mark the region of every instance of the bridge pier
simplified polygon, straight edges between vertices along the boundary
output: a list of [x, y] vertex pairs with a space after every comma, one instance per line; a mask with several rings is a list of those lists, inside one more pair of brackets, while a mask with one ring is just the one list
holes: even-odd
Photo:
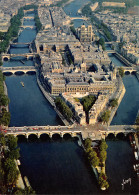
[[51, 137], [52, 139], [53, 134], [51, 131], [49, 134], [50, 139]]
[[61, 138], [63, 138], [64, 133], [62, 131], [60, 134]]

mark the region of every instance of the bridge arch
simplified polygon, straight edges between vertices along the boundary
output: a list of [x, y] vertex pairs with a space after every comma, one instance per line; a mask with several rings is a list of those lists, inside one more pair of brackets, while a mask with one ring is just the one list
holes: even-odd
[[13, 73], [16, 75], [22, 75], [26, 73], [23, 71], [17, 71]]
[[63, 135], [63, 139], [68, 140], [72, 138], [72, 137], [71, 133], [66, 133]]
[[62, 139], [62, 135], [61, 137], [60, 133], [53, 133], [52, 136], [52, 140], [57, 141], [57, 140], [61, 140]]
[[40, 140], [42, 141], [46, 141], [50, 140], [50, 138], [49, 133], [44, 133], [40, 134]]
[[125, 134], [122, 132], [118, 133], [117, 132], [116, 138], [119, 139], [123, 139], [121, 140], [125, 139]]
[[16, 136], [18, 138], [18, 142], [22, 141], [23, 143], [23, 141], [26, 142], [27, 140], [27, 136], [25, 134], [21, 134]]
[[34, 133], [30, 133], [32, 134], [28, 134], [28, 140], [30, 141], [34, 141], [38, 140], [38, 135]]
[[5, 72], [2, 73], [6, 76], [10, 76], [14, 74], [13, 73], [9, 71], [7, 71]]
[[8, 56], [3, 56], [2, 59], [4, 61], [9, 61], [10, 59], [10, 57]]
[[133, 70], [131, 73], [133, 75], [137, 74], [135, 73], [137, 72]]
[[126, 70], [124, 73], [127, 75], [131, 74], [129, 73], [131, 72]]
[[28, 75], [32, 74], [36, 74], [36, 71], [34, 70], [31, 71], [31, 70], [27, 71], [26, 70], [26, 74], [30, 74]]
[[108, 133], [106, 137], [106, 139], [112, 139], [110, 140], [115, 139], [115, 134], [113, 133]]

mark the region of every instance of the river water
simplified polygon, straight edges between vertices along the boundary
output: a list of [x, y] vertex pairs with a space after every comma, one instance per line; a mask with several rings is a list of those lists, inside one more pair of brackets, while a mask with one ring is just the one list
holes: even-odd
[[[36, 192], [42, 194], [99, 194], [101, 193], [97, 185], [95, 177], [88, 165], [82, 149], [78, 145], [76, 140], [70, 140], [66, 141], [57, 139], [57, 141], [49, 141], [19, 142], [21, 158], [21, 174], [27, 176], [31, 185]], [[54, 125], [63, 124], [51, 106], [42, 94], [36, 83], [36, 75], [15, 75], [6, 77], [6, 83], [10, 100], [9, 108], [11, 113], [11, 119], [10, 126], [44, 125]], [[106, 171], [109, 179], [110, 187], [107, 193], [110, 194], [119, 193], [123, 193], [127, 194], [134, 191], [135, 185], [129, 186], [128, 184], [122, 192], [121, 185], [122, 180], [131, 177], [134, 182], [135, 178], [132, 165], [134, 160], [131, 148], [127, 141], [107, 141], [108, 145], [108, 156], [106, 164], [107, 169]], [[117, 114], [114, 118], [111, 124], [133, 124], [138, 109], [137, 104], [138, 106], [139, 89], [138, 82], [134, 75], [126, 75], [123, 79], [126, 89], [126, 94], [118, 109]], [[77, 0], [69, 4], [64, 8], [65, 12], [71, 16], [77, 16], [77, 12], [80, 7], [88, 1]], [[24, 43], [30, 42], [35, 39], [36, 34], [36, 30], [24, 29], [16, 41]], [[11, 66], [27, 66], [34, 65], [33, 60], [25, 60], [21, 58], [24, 62], [24, 64], [17, 58], [14, 60], [4, 62], [4, 66], [10, 67]], [[10, 48], [10, 53], [29, 53], [29, 48], [25, 47], [23, 48]], [[111, 60], [118, 66], [124, 65], [112, 55]], [[24, 21], [24, 25], [34, 25], [34, 21]], [[75, 27], [79, 26], [83, 21], [74, 20]], [[20, 82], [24, 82], [25, 87], [22, 87]], [[31, 16], [34, 14], [26, 14]]]

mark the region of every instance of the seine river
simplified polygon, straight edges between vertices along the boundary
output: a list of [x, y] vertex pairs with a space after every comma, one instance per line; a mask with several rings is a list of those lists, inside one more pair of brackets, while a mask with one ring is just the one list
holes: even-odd
[[[60, 139], [57, 135], [51, 142], [47, 137], [45, 140], [35, 140], [35, 138], [27, 142], [19, 141], [20, 152], [21, 156], [21, 164], [20, 169], [23, 176], [27, 176], [31, 185], [37, 194], [98, 194], [102, 193], [97, 184], [96, 179], [87, 162], [82, 148], [77, 145], [77, 140], [72, 140]], [[10, 100], [9, 108], [11, 113], [11, 119], [10, 126], [44, 125], [57, 125], [62, 123], [53, 108], [44, 97], [39, 88], [36, 81], [36, 75], [15, 75], [6, 77], [6, 83]], [[120, 140], [118, 141], [107, 141], [108, 146], [108, 155], [106, 163], [108, 179], [110, 184], [110, 187], [106, 194], [124, 193], [127, 194], [133, 193], [135, 189], [135, 180], [136, 178], [133, 171], [133, 162], [134, 160], [132, 150], [129, 144], [126, 140]], [[133, 124], [138, 110], [139, 100], [138, 101], [139, 93], [139, 87], [137, 79], [134, 75], [126, 75], [123, 79], [126, 89], [126, 93], [118, 109], [117, 113], [112, 122], [112, 124]], [[88, 1], [77, 0], [65, 6], [64, 11], [71, 16], [76, 16], [77, 11]], [[37, 30], [25, 29], [20, 34], [17, 41], [26, 43], [35, 39]], [[10, 67], [17, 66], [27, 66], [34, 65], [32, 60], [26, 60], [22, 59], [24, 63], [18, 58], [14, 58], [16, 59], [4, 62], [4, 66]], [[9, 53], [25, 53], [29, 52], [29, 48], [22, 46], [24, 47], [10, 48]], [[127, 179], [131, 177], [133, 185], [130, 186], [127, 184], [124, 191], [122, 191], [121, 184], [123, 179]], [[118, 66], [124, 65], [114, 56], [110, 56], [111, 60]], [[77, 19], [74, 23], [76, 27], [81, 25], [83, 21]], [[34, 24], [34, 21], [29, 21], [25, 20], [24, 25], [30, 25]], [[24, 82], [25, 87], [22, 87], [20, 82]], [[33, 15], [32, 13], [27, 15]]]

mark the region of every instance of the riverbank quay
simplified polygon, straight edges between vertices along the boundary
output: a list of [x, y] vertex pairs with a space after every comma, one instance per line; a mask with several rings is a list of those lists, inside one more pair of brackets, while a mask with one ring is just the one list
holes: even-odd
[[39, 79], [39, 76], [38, 75], [40, 74], [36, 73], [36, 76], [38, 85], [44, 96], [54, 108], [54, 109], [66, 127], [67, 125], [68, 127], [69, 123], [65, 118], [58, 110], [56, 107], [54, 100], [50, 95], [43, 87]]
[[62, 6], [62, 8], [74, 1], [75, 0], [68, 0], [68, 2], [64, 3]]
[[[8, 92], [7, 87], [5, 81], [3, 82], [4, 88], [4, 93], [8, 98]], [[6, 108], [7, 112], [9, 112], [9, 105], [7, 105]]]
[[139, 82], [139, 71], [136, 72], [136, 77], [138, 80]]
[[20, 165], [20, 161], [19, 160], [15, 160], [17, 171], [18, 169], [19, 173], [16, 185], [18, 188], [25, 189], [25, 187], [21, 174], [18, 166]]
[[111, 113], [111, 115], [108, 122], [108, 127], [112, 121], [115, 114], [123, 98], [125, 94], [126, 90], [121, 77], [118, 77], [118, 80], [116, 92], [115, 92], [111, 99], [112, 99], [112, 98], [117, 99], [118, 103], [118, 105], [116, 107], [112, 108]]

